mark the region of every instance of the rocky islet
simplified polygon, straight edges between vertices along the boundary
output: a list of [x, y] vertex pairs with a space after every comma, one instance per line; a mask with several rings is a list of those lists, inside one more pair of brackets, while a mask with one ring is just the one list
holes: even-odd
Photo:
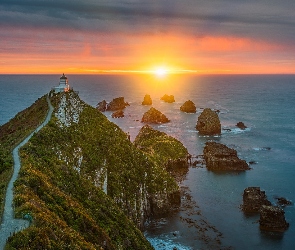
[[198, 118], [196, 126], [196, 128], [202, 136], [203, 135], [217, 135], [221, 134], [221, 125], [220, 120], [216, 111], [214, 111], [209, 108], [205, 108], [202, 112]]
[[203, 153], [206, 164], [207, 169], [209, 170], [216, 171], [241, 171], [248, 170], [250, 169], [246, 161], [244, 160], [239, 159], [237, 155], [237, 151], [228, 147], [225, 145], [213, 141], [209, 141], [208, 143], [207, 141], [203, 150]]
[[196, 113], [196, 106], [194, 102], [190, 100], [186, 101], [180, 108], [180, 109], [182, 112], [191, 113]]

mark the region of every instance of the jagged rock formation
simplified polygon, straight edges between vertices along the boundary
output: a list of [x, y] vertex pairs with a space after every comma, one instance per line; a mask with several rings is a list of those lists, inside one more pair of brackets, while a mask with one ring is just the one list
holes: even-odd
[[226, 146], [222, 144], [214, 142], [206, 142], [206, 144], [203, 150], [204, 158], [206, 162], [206, 166], [208, 170], [235, 170], [233, 171], [239, 170], [241, 171], [250, 169], [246, 161], [242, 160], [238, 158], [236, 150], [229, 148]]
[[270, 206], [271, 204], [272, 203], [268, 200], [266, 195], [265, 192], [260, 190], [260, 187], [248, 187], [244, 190], [243, 197], [243, 203], [242, 208], [245, 213], [259, 213], [261, 208], [263, 205]]
[[259, 222], [261, 231], [262, 230], [269, 231], [274, 231], [282, 232], [288, 229], [289, 225], [286, 221], [284, 216], [285, 212], [279, 207], [275, 206], [267, 206], [263, 205], [260, 211], [260, 218]]
[[150, 123], [167, 123], [171, 121], [166, 117], [166, 116], [156, 109], [152, 107], [143, 115], [141, 122]]
[[106, 110], [109, 111], [115, 111], [124, 109], [126, 106], [130, 106], [129, 105], [128, 103], [124, 101], [124, 97], [117, 97], [119, 98], [114, 98], [111, 102], [107, 104]]
[[117, 110], [119, 111], [114, 111], [116, 112], [112, 113], [112, 118], [123, 118], [124, 117], [124, 113], [123, 110]]
[[221, 132], [221, 124], [217, 113], [206, 107], [198, 118], [196, 128], [199, 132], [201, 134], [205, 135], [209, 135], [220, 134]]
[[105, 112], [106, 111], [107, 103], [104, 99], [103, 101], [99, 102], [96, 107], [97, 109], [98, 110], [102, 112]]
[[242, 122], [238, 122], [236, 125], [237, 127], [243, 130], [247, 128], [247, 126], [244, 126], [246, 125]]
[[75, 93], [70, 92], [52, 95], [51, 102], [55, 108], [54, 115], [48, 124], [31, 138], [29, 142], [20, 151], [22, 166], [18, 179], [15, 183], [15, 197], [14, 201], [16, 214], [18, 218], [24, 213], [29, 214], [32, 219], [33, 226], [10, 237], [8, 245], [11, 249], [19, 247], [20, 241], [24, 248], [36, 249], [40, 248], [45, 249], [49, 247], [56, 249], [67, 247], [73, 249], [152, 249], [151, 245], [134, 225], [141, 227], [146, 219], [154, 213], [166, 212], [175, 203], [179, 201], [179, 188], [175, 180], [170, 176], [162, 162], [148, 155], [134, 146], [119, 127], [109, 121], [101, 112], [81, 101]]
[[190, 100], [186, 101], [180, 108], [181, 111], [188, 113], [196, 113], [196, 107], [194, 103], [195, 102], [193, 102]]
[[151, 95], [146, 94], [144, 97], [144, 101], [143, 99], [142, 105], [152, 105], [152, 100], [150, 96]]
[[175, 102], [174, 96], [173, 95], [169, 95], [165, 94], [164, 96], [159, 99], [165, 101], [163, 102], [171, 103]]

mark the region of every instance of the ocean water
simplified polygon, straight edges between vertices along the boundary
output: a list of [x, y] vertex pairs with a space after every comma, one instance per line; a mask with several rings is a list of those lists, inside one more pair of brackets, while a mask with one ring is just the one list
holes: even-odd
[[[272, 203], [276, 203], [275, 197], [282, 196], [293, 202], [295, 201], [295, 87], [295, 75], [255, 75], [169, 76], [162, 78], [140, 75], [135, 76], [87, 75], [68, 75], [69, 83], [85, 102], [95, 107], [98, 102], [104, 100], [108, 101], [123, 95], [130, 106], [125, 109], [125, 118], [111, 119], [111, 112], [104, 112], [107, 117], [131, 135], [131, 141], [135, 138], [138, 132], [143, 125], [140, 121], [142, 116], [150, 107], [141, 105], [144, 95], [149, 93], [153, 100], [153, 106], [166, 115], [172, 122], [161, 125], [154, 125], [153, 127], [179, 139], [188, 149], [192, 155], [201, 155], [205, 141], [214, 140], [236, 149], [240, 158], [258, 163], [251, 166], [251, 170], [239, 174], [210, 172], [204, 167], [191, 167], [180, 185], [184, 194], [180, 211], [167, 217], [149, 222], [144, 233], [157, 249], [228, 249], [295, 249], [295, 212], [294, 205], [285, 207], [285, 216], [290, 225], [288, 230], [283, 233], [267, 233], [259, 230], [259, 216], [245, 216], [241, 210], [243, 189], [250, 186], [258, 186], [265, 191], [268, 198]], [[59, 81], [59, 75], [0, 75], [0, 125], [6, 123], [20, 111], [32, 104], [35, 100], [50, 91]], [[220, 110], [221, 127], [231, 129], [231, 131], [223, 131], [220, 137], [201, 137], [195, 129], [196, 121], [202, 110], [207, 107]], [[180, 111], [179, 107], [190, 98], [198, 108], [197, 114], [187, 114]], [[165, 94], [174, 94], [176, 102], [171, 104], [160, 101], [160, 97]], [[244, 130], [236, 129], [235, 124], [240, 121], [244, 122], [248, 128]]]

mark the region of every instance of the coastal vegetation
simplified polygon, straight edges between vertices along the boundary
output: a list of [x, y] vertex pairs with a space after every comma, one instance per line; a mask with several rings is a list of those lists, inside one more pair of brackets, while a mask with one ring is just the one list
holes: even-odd
[[21, 142], [41, 124], [45, 118], [48, 111], [48, 107], [46, 99], [46, 96], [43, 96], [37, 100], [31, 106], [20, 112], [13, 118], [8, 122], [0, 127], [0, 192], [0, 221], [2, 218], [3, 210], [4, 206], [4, 202], [7, 186], [12, 174], [13, 170], [13, 163], [12, 150]]
[[[167, 172], [178, 182], [180, 182], [188, 171], [188, 164], [190, 161], [190, 155], [186, 147], [178, 140], [173, 137], [168, 135], [165, 133], [152, 128], [149, 124], [142, 127], [134, 141], [134, 145], [138, 148], [146, 153], [158, 164], [164, 167]], [[172, 202], [176, 205], [180, 203], [180, 194], [176, 195], [176, 193], [173, 198], [174, 202]]]
[[20, 151], [22, 166], [18, 179], [15, 183], [15, 191], [14, 202], [16, 217], [30, 218], [31, 226], [25, 230], [14, 235], [8, 239], [7, 249], [78, 249], [153, 249], [150, 244], [139, 230], [147, 218], [155, 215], [158, 211], [167, 209], [170, 205], [169, 199], [180, 192], [176, 182], [166, 170], [163, 162], [134, 146], [129, 140], [126, 134], [117, 126], [108, 120], [102, 113], [83, 102], [74, 91], [67, 93], [52, 94], [51, 101], [55, 110], [50, 122], [44, 128], [34, 135], [31, 139]]
[[165, 133], [154, 129], [149, 125], [145, 125], [140, 131], [134, 141], [134, 145], [139, 148], [143, 151], [147, 153], [160, 165], [166, 166], [168, 169], [173, 162], [178, 162], [180, 159], [187, 163], [187, 158], [188, 152], [182, 143], [173, 137], [169, 136]]

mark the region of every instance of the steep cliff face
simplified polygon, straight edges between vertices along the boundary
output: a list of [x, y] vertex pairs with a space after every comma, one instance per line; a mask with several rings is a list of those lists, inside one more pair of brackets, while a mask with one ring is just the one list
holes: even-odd
[[[154, 129], [148, 125], [144, 125], [141, 129], [134, 142], [135, 146], [144, 152], [159, 165], [159, 167], [167, 171], [177, 180], [182, 175], [187, 172], [188, 168], [187, 158], [188, 152], [181, 142], [174, 138], [162, 132], [158, 131]], [[160, 196], [153, 200], [153, 210], [154, 214], [160, 214], [169, 211], [169, 208], [175, 205], [179, 205], [180, 201], [180, 195], [178, 188], [175, 192], [166, 192], [162, 200], [163, 200], [159, 207], [159, 200], [161, 201]]]
[[31, 141], [21, 150], [22, 166], [19, 179], [15, 185], [15, 204], [18, 217], [29, 213], [33, 218], [33, 225], [26, 230], [16, 235], [10, 239], [10, 246], [14, 246], [20, 242], [24, 242], [24, 246], [58, 249], [65, 249], [61, 246], [67, 246], [71, 248], [97, 249], [101, 248], [110, 249], [152, 249], [151, 245], [146, 241], [140, 231], [135, 227], [134, 222], [139, 228], [150, 214], [155, 203], [159, 208], [178, 190], [178, 186], [172, 177], [156, 161], [134, 146], [128, 139], [125, 133], [117, 126], [109, 121], [103, 114], [86, 104], [73, 92], [57, 94], [50, 99], [55, 107], [55, 113], [48, 125], [32, 137]]

